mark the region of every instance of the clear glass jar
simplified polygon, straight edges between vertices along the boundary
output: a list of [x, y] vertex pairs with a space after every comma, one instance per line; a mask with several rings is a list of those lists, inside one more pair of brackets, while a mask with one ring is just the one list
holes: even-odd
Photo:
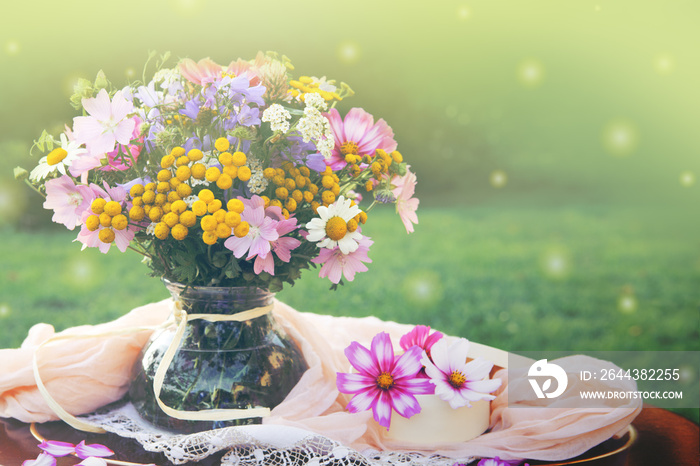
[[[298, 346], [275, 321], [273, 314], [268, 314], [242, 322], [229, 321], [217, 322], [194, 320], [188, 322], [185, 332], [163, 382], [160, 398], [165, 405], [177, 410], [192, 411], [215, 409], [240, 409], [254, 407], [273, 408], [283, 400], [296, 384], [308, 367]], [[229, 421], [192, 421], [173, 418], [162, 411], [155, 400], [153, 379], [164, 354], [173, 340], [175, 332], [174, 328], [154, 333], [134, 368], [134, 378], [129, 393], [132, 402], [141, 416], [155, 425], [179, 432], [188, 433], [228, 426], [260, 423], [262, 418], [251, 418]], [[273, 304], [275, 294], [258, 288], [234, 287], [189, 287], [163, 280], [174, 300], [179, 300], [187, 314], [232, 314]]]

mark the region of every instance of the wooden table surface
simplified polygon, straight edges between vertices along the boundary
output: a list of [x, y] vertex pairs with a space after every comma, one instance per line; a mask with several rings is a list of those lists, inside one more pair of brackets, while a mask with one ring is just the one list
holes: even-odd
[[[629, 451], [626, 466], [700, 466], [700, 429], [697, 424], [666, 410], [645, 405], [644, 409], [633, 423], [639, 435], [637, 440]], [[77, 431], [61, 422], [55, 422], [38, 425], [38, 431], [48, 439], [77, 443], [84, 439], [88, 443], [101, 443], [108, 446], [117, 453], [113, 459], [163, 465], [170, 465], [163, 455], [145, 452], [135, 441], [121, 438], [112, 434], [89, 434]], [[0, 419], [0, 466], [20, 466], [25, 459], [34, 459], [41, 452], [37, 447], [38, 443], [30, 432], [29, 425], [11, 419]], [[624, 457], [618, 457], [614, 462], [610, 459], [585, 464], [625, 466]], [[58, 466], [76, 465], [80, 461], [70, 457], [59, 459]], [[200, 464], [216, 464], [221, 455], [215, 455]]]

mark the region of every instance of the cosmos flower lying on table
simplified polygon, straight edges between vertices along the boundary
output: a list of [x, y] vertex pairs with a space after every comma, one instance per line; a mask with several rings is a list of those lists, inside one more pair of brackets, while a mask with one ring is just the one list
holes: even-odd
[[[57, 138], [44, 131], [31, 150], [45, 153], [31, 173], [17, 169], [16, 173], [47, 199], [43, 207], [53, 210], [53, 221], [78, 230], [76, 241], [105, 253], [114, 245], [123, 253], [128, 247], [144, 255], [154, 275], [187, 285], [208, 286], [255, 286], [275, 291], [299, 278], [301, 269], [321, 265], [319, 275], [335, 284], [353, 280], [356, 273], [366, 271], [372, 241], [363, 231], [370, 210], [379, 203], [393, 204], [408, 233], [413, 232], [419, 200], [414, 197], [416, 178], [398, 151], [392, 128], [382, 119], [377, 120], [361, 108], [351, 108], [343, 119], [335, 104], [354, 94], [347, 84], [310, 76], [292, 77], [293, 67], [287, 58], [274, 53], [260, 54], [252, 61], [239, 59], [224, 67], [207, 58], [196, 62], [186, 58], [170, 69], [163, 66], [168, 56], [157, 59], [154, 77], [116, 90], [101, 72], [94, 83], [81, 79], [70, 102], [81, 111]], [[359, 207], [363, 197], [371, 200], [365, 208]]]
[[399, 340], [404, 353], [396, 358], [389, 334], [382, 332], [373, 338], [369, 349], [353, 341], [344, 352], [356, 373], [338, 373], [336, 383], [340, 392], [354, 395], [346, 407], [348, 411], [355, 413], [371, 409], [377, 424], [390, 429], [392, 410], [404, 417], [409, 418], [421, 411], [421, 407], [415, 395], [436, 395], [454, 409], [464, 406], [471, 406], [471, 402], [481, 400], [491, 400], [496, 397], [490, 394], [500, 387], [501, 379], [487, 379], [494, 364], [479, 358], [467, 361], [469, 342], [465, 339], [458, 339], [448, 346], [447, 341], [440, 332], [430, 333], [430, 327], [418, 326]]

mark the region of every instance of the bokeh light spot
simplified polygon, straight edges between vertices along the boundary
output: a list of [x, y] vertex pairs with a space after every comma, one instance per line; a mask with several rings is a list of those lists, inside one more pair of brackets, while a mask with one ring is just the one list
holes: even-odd
[[636, 299], [633, 295], [629, 294], [624, 294], [619, 297], [617, 303], [619, 311], [626, 314], [632, 314], [637, 310], [638, 304]]
[[10, 316], [11, 314], [11, 309], [9, 305], [5, 303], [1, 303], [0, 306], [0, 318], [6, 318]]
[[204, 0], [169, 0], [168, 5], [175, 13], [185, 18], [201, 13], [203, 11], [205, 2]]
[[662, 75], [666, 75], [671, 74], [674, 70], [675, 66], [675, 62], [672, 56], [664, 54], [655, 57], [654, 62], [654, 67], [657, 72]]
[[26, 206], [26, 197], [21, 196], [17, 190], [22, 188], [22, 186], [19, 182], [15, 185], [0, 185], [0, 225], [11, 224], [17, 220]]
[[421, 270], [413, 273], [407, 277], [403, 285], [404, 292], [411, 302], [418, 305], [433, 306], [442, 299], [443, 293], [443, 289], [439, 277], [434, 271], [428, 270]]
[[543, 253], [540, 258], [540, 264], [543, 272], [548, 278], [558, 280], [566, 278], [570, 274], [571, 266], [571, 262], [570, 255], [564, 247], [560, 246], [552, 246]]
[[679, 367], [679, 381], [685, 384], [690, 383], [696, 381], [698, 376], [697, 371], [694, 367], [687, 365]]
[[542, 81], [544, 77], [544, 69], [541, 63], [536, 60], [529, 59], [524, 61], [518, 66], [517, 75], [520, 82], [527, 87], [534, 87], [539, 85]]
[[492, 186], [496, 188], [500, 188], [506, 185], [507, 181], [507, 176], [505, 172], [501, 170], [496, 170], [491, 173], [489, 177], [489, 181]]
[[20, 47], [19, 43], [15, 40], [10, 40], [5, 43], [5, 51], [7, 55], [12, 56], [18, 55], [20, 51]]
[[72, 260], [66, 267], [67, 273], [63, 276], [67, 284], [75, 288], [88, 288], [96, 284], [98, 275], [96, 272], [96, 268], [92, 260], [84, 256], [80, 256]]
[[340, 61], [345, 64], [350, 65], [354, 64], [358, 62], [361, 56], [361, 52], [359, 44], [354, 41], [343, 41], [338, 45], [337, 50], [337, 56]]
[[603, 143], [607, 151], [613, 155], [620, 156], [624, 156], [633, 152], [636, 148], [638, 141], [637, 131], [633, 124], [624, 120], [617, 120], [609, 123], [605, 128], [603, 132]]
[[693, 172], [689, 171], [685, 171], [681, 173], [680, 178], [680, 184], [685, 187], [690, 187], [694, 185], [695, 181], [695, 176]]
[[457, 16], [459, 20], [464, 21], [468, 20], [471, 16], [471, 11], [469, 7], [465, 5], [461, 5], [457, 10]]
[[127, 67], [125, 71], [125, 76], [130, 79], [135, 77], [136, 75], [136, 70], [132, 67]]

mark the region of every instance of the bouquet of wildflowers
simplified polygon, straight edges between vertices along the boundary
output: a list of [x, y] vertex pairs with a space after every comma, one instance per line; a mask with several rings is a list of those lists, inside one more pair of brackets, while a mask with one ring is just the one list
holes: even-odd
[[[46, 198], [44, 208], [53, 210], [53, 221], [78, 230], [76, 241], [105, 253], [114, 246], [122, 252], [131, 248], [144, 256], [154, 275], [192, 286], [257, 286], [275, 291], [299, 278], [301, 269], [320, 264], [319, 277], [327, 277], [335, 286], [365, 270], [372, 240], [362, 232], [370, 210], [376, 203], [393, 203], [408, 232], [412, 232], [418, 200], [413, 197], [416, 178], [398, 151], [392, 130], [383, 119], [376, 120], [361, 108], [352, 108], [343, 119], [334, 105], [353, 94], [348, 85], [324, 78], [292, 75], [294, 68], [285, 56], [259, 53], [253, 61], [239, 59], [224, 67], [209, 60], [180, 60], [174, 68], [164, 67], [168, 54], [158, 58], [153, 77], [116, 90], [101, 72], [95, 82], [80, 81], [70, 102], [80, 112], [58, 137], [44, 131], [31, 150], [45, 153], [31, 173], [19, 169], [17, 173]], [[363, 197], [373, 200], [365, 210], [359, 207]]]

